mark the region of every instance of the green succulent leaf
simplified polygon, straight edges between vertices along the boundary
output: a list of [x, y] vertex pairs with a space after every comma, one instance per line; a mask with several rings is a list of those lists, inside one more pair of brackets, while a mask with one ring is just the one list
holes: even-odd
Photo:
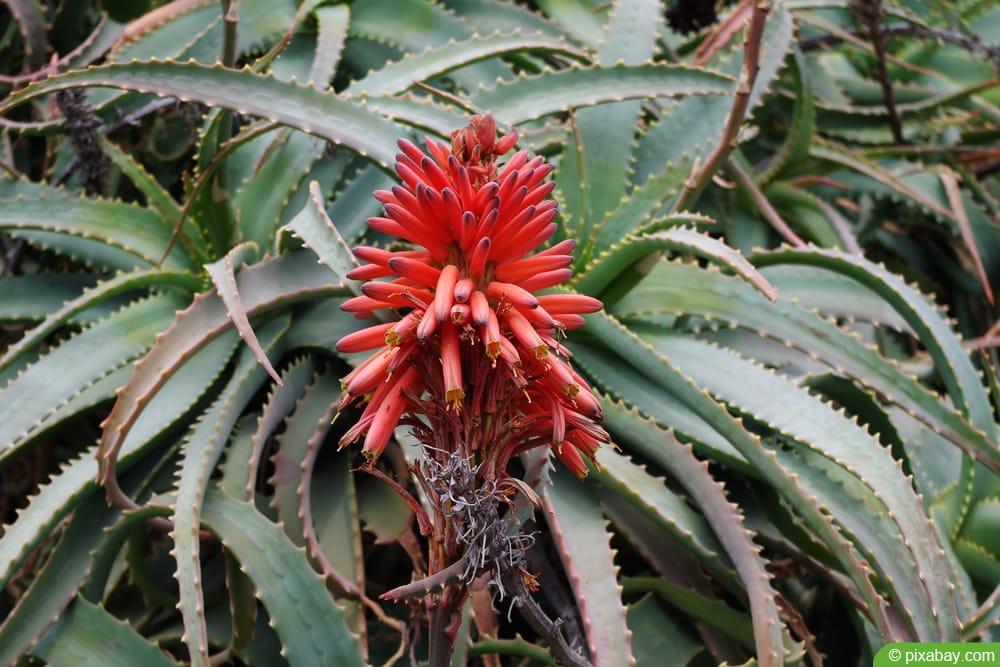
[[541, 74], [498, 83], [495, 87], [476, 91], [470, 96], [475, 107], [492, 112], [499, 122], [516, 125], [552, 114], [577, 108], [627, 99], [662, 97], [678, 95], [724, 95], [731, 91], [734, 82], [729, 77], [709, 70], [677, 65], [615, 65], [606, 67], [573, 67], [560, 71], [548, 70]]
[[303, 552], [289, 541], [280, 527], [270, 522], [250, 504], [236, 500], [217, 490], [210, 490], [205, 496], [202, 518], [206, 526], [213, 531], [238, 560], [243, 570], [255, 584], [258, 596], [267, 608], [271, 623], [282, 641], [282, 650], [290, 665], [304, 667], [314, 664], [317, 655], [337, 665], [363, 665], [358, 640], [347, 628], [342, 611], [329, 595], [320, 576], [313, 571]]
[[39, 96], [77, 87], [110, 87], [184, 98], [279, 122], [334, 142], [370, 159], [387, 169], [394, 156], [394, 138], [406, 135], [405, 130], [353, 101], [308, 87], [253, 73], [249, 69], [235, 70], [218, 66], [210, 67], [193, 62], [151, 61], [93, 67], [50, 78], [30, 86], [7, 98], [0, 106], [0, 114]]
[[[32, 240], [46, 238], [53, 248], [70, 256], [88, 259], [88, 254], [77, 250], [82, 247], [77, 241], [105, 246], [109, 249], [107, 268], [113, 270], [130, 270], [157, 266], [173, 231], [155, 211], [122, 202], [69, 197], [51, 198], [41, 197], [0, 199], [0, 227], [12, 235]], [[167, 269], [184, 271], [193, 269], [190, 261], [179, 247], [174, 247], [161, 265]], [[46, 237], [35, 236], [31, 232], [50, 232]]]
[[32, 652], [54, 667], [77, 665], [84, 667], [94, 666], [125, 667], [138, 663], [155, 667], [177, 666], [160, 649], [102, 608], [81, 598], [76, 598], [67, 612]]
[[[223, 451], [229, 435], [246, 403], [256, 394], [264, 380], [265, 372], [258, 364], [255, 351], [244, 348], [236, 361], [234, 371], [226, 386], [187, 436], [177, 482], [171, 537], [174, 544], [173, 554], [177, 564], [176, 575], [179, 592], [179, 604], [184, 626], [184, 639], [194, 662], [207, 667], [209, 663], [209, 648], [204, 595], [201, 585], [203, 578], [200, 560], [200, 517], [210, 475]], [[258, 348], [279, 351], [282, 336], [288, 329], [289, 317], [270, 320], [260, 329], [264, 343]]]
[[564, 567], [575, 595], [587, 636], [590, 655], [594, 663], [627, 665], [633, 661], [628, 634], [625, 609], [621, 602], [621, 590], [615, 575], [614, 552], [600, 506], [579, 481], [557, 467], [552, 473], [552, 484], [544, 489], [542, 497]]

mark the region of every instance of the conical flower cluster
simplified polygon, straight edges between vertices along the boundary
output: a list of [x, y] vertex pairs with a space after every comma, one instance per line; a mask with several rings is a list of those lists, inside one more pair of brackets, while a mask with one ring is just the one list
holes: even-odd
[[571, 367], [560, 334], [583, 325], [583, 314], [599, 311], [603, 304], [591, 297], [567, 293], [536, 294], [569, 280], [574, 242], [567, 239], [535, 253], [556, 231], [557, 204], [550, 196], [554, 183], [546, 179], [552, 167], [520, 150], [499, 167], [495, 161], [514, 147], [516, 133], [497, 138], [495, 121], [488, 115], [473, 117], [468, 127], [453, 133], [451, 146], [428, 139], [425, 152], [408, 140], [400, 140], [395, 169], [403, 184], [374, 194], [384, 207], [385, 215], [368, 219], [371, 228], [411, 243], [410, 249], [392, 251], [364, 245], [353, 252], [367, 263], [352, 271], [349, 277], [364, 281], [363, 295], [348, 300], [342, 307], [362, 318], [373, 318], [377, 311], [389, 312], [389, 320], [343, 337], [336, 348], [345, 353], [376, 351], [345, 378], [341, 409], [358, 400], [368, 401], [362, 417], [342, 438], [342, 446], [364, 436], [364, 452], [370, 464], [381, 454], [397, 424], [409, 424], [423, 444], [444, 453], [460, 448], [479, 461], [479, 474], [492, 479], [503, 475], [510, 458], [533, 447], [551, 446], [559, 458], [579, 477], [587, 473], [586, 461], [609, 437], [597, 424], [603, 413], [589, 386]]

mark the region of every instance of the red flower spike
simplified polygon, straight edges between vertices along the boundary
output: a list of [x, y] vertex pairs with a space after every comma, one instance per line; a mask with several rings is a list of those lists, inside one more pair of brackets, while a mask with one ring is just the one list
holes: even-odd
[[583, 316], [603, 307], [595, 298], [565, 293], [536, 296], [535, 292], [564, 283], [570, 278], [574, 241], [569, 239], [539, 249], [556, 231], [557, 204], [551, 197], [550, 165], [524, 151], [515, 152], [504, 164], [498, 160], [518, 142], [516, 132], [497, 137], [495, 122], [489, 115], [473, 117], [467, 127], [452, 133], [450, 145], [428, 138], [425, 149], [401, 139], [395, 167], [402, 184], [374, 193], [385, 214], [369, 219], [369, 227], [411, 243], [415, 249], [391, 251], [362, 245], [354, 253], [365, 265], [352, 270], [350, 276], [363, 281], [362, 296], [346, 300], [343, 307], [362, 319], [382, 310], [397, 314], [397, 319], [346, 335], [337, 345], [342, 352], [375, 351], [344, 379], [345, 394], [338, 403], [339, 410], [360, 401], [366, 409], [341, 442], [365, 436], [364, 452], [370, 467], [381, 453], [398, 423], [413, 423], [427, 455], [442, 464], [457, 453], [469, 458], [481, 478], [505, 477], [510, 457], [535, 447], [549, 446], [576, 475], [584, 475], [597, 448], [610, 439], [595, 421], [601, 418], [600, 405], [587, 383], [569, 366], [569, 352], [560, 341], [561, 331], [582, 326]]

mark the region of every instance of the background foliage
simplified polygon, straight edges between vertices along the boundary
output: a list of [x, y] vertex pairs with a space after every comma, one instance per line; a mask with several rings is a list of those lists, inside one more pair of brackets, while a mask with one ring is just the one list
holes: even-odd
[[[409, 580], [420, 545], [409, 511], [385, 484], [356, 472], [357, 448], [334, 449], [352, 414], [331, 422], [342, 378], [357, 359], [336, 354], [334, 342], [358, 325], [338, 307], [352, 293], [350, 243], [392, 243], [366, 229], [400, 137], [443, 136], [485, 111], [554, 164], [561, 238], [577, 238], [574, 288], [607, 304], [567, 341], [577, 365], [604, 395], [606, 425], [621, 449], [600, 452], [601, 467], [581, 482], [533, 457], [519, 471], [543, 498], [543, 511], [525, 512], [523, 529], [537, 535], [530, 563], [542, 583], [537, 597], [595, 664], [864, 664], [888, 640], [993, 640], [1000, 611], [1000, 514], [996, 291], [1000, 286], [1000, 87], [1000, 9], [992, 2], [813, 0], [731, 4], [717, 16], [702, 3], [637, 0], [502, 0], [66, 2], [4, 0], [0, 37], [2, 114], [0, 454], [5, 529], [0, 544], [0, 664], [136, 664], [341, 665], [424, 659], [420, 606], [380, 604], [377, 594]], [[453, 664], [550, 664], [551, 656], [529, 629], [485, 588], [474, 593]], [[401, 431], [385, 466], [404, 485], [414, 449]]]

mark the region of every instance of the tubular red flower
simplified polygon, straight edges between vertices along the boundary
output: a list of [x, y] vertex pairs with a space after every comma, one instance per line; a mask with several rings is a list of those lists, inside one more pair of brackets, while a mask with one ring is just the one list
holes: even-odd
[[503, 321], [511, 330], [518, 343], [525, 349], [531, 351], [535, 358], [542, 359], [548, 355], [549, 349], [529, 321], [516, 309], [511, 309], [504, 313]]
[[461, 356], [459, 347], [460, 343], [457, 328], [449, 323], [442, 326], [441, 331], [441, 353], [442, 371], [445, 390], [445, 406], [459, 412], [462, 407], [462, 400], [465, 396], [462, 380], [462, 373]]
[[419, 341], [426, 341], [436, 331], [440, 322], [433, 314], [426, 311], [421, 311], [421, 318], [416, 330], [416, 336]]
[[368, 429], [362, 451], [367, 459], [374, 460], [382, 453], [389, 439], [401, 416], [408, 406], [410, 401], [406, 394], [418, 377], [416, 369], [410, 367], [382, 400], [377, 403], [373, 402], [377, 410]]
[[496, 267], [495, 277], [499, 280], [507, 282], [512, 281], [520, 281], [537, 273], [550, 271], [567, 267], [572, 263], [572, 255], [542, 255], [538, 254], [527, 258]]
[[462, 278], [455, 283], [454, 293], [455, 301], [459, 303], [467, 303], [476, 286], [475, 282], [469, 278]]
[[598, 300], [590, 296], [575, 294], [564, 293], [540, 295], [538, 299], [539, 305], [554, 315], [573, 313], [584, 314], [598, 312], [603, 308], [603, 304]]
[[478, 280], [483, 278], [486, 265], [492, 245], [490, 236], [484, 236], [478, 241], [473, 251], [469, 266], [469, 271], [471, 278]]
[[405, 316], [385, 333], [385, 345], [392, 347], [397, 346], [409, 338], [419, 324], [420, 318], [418, 314], [411, 312]]
[[441, 270], [432, 266], [426, 262], [406, 257], [393, 257], [387, 261], [388, 267], [402, 277], [408, 278], [420, 284], [432, 287], [436, 285], [441, 274]]
[[438, 279], [435, 291], [435, 296], [433, 305], [434, 315], [439, 322], [444, 322], [449, 316], [450, 311], [455, 299], [454, 290], [459, 277], [459, 270], [457, 266], [450, 264], [443, 268]]
[[486, 296], [497, 301], [505, 300], [515, 305], [527, 308], [535, 308], [539, 305], [536, 297], [518, 284], [498, 282], [494, 281], [489, 283], [486, 287]]
[[358, 281], [365, 281], [392, 276], [394, 272], [390, 268], [376, 264], [368, 264], [350, 270], [346, 275], [347, 278]]
[[384, 346], [386, 336], [388, 331], [397, 325], [397, 322], [387, 322], [370, 327], [346, 335], [339, 340], [336, 346], [337, 351], [344, 353], [353, 353], [360, 352]]
[[392, 349], [387, 349], [373, 355], [359, 365], [342, 380], [342, 387], [345, 393], [338, 405], [339, 410], [343, 409], [357, 398], [373, 391], [386, 379], [387, 370], [396, 350]]
[[588, 474], [589, 470], [584, 460], [576, 446], [570, 442], [565, 442], [560, 445], [552, 443], [551, 447], [555, 451], [557, 456], [564, 465], [579, 478], [583, 478]]
[[568, 268], [564, 268], [537, 273], [525, 278], [520, 282], [520, 286], [528, 292], [547, 288], [562, 284], [572, 277], [572, 270]]
[[450, 321], [455, 325], [462, 326], [468, 323], [470, 319], [471, 309], [467, 304], [461, 303], [455, 303], [452, 307], [450, 314]]
[[372, 311], [394, 307], [390, 303], [372, 298], [368, 296], [362, 295], [361, 296], [353, 297], [345, 301], [341, 306], [342, 310], [360, 315], [366, 315], [371, 316]]
[[496, 318], [496, 313], [491, 308], [488, 300], [482, 291], [478, 290], [471, 293], [469, 301], [471, 316], [475, 324], [482, 326], [486, 325], [491, 312], [494, 319]]
[[378, 301], [388, 303], [396, 307], [403, 307], [424, 306], [433, 301], [434, 295], [428, 290], [419, 289], [402, 286], [394, 282], [378, 282], [372, 281], [364, 284], [361, 289], [365, 296]]
[[485, 346], [487, 356], [493, 359], [499, 356], [502, 350], [501, 343], [501, 335], [498, 318], [493, 310], [488, 310], [485, 324], [482, 325], [482, 340]]

